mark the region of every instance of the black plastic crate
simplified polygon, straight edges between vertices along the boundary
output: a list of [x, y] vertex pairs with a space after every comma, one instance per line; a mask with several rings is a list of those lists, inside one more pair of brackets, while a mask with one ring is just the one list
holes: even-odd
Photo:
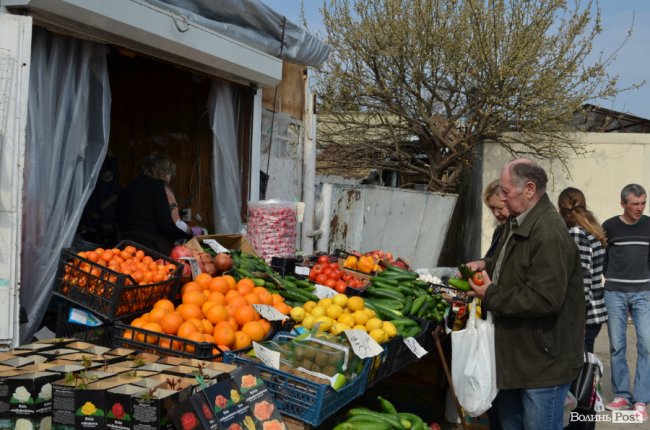
[[[69, 321], [69, 315], [71, 310], [74, 306], [68, 303], [57, 303], [56, 306], [57, 313], [55, 335], [58, 338], [72, 338], [97, 345], [108, 347], [113, 347], [113, 324], [109, 321], [102, 321], [102, 325], [93, 327]], [[85, 311], [92, 312], [86, 309], [81, 309]]]
[[[379, 381], [388, 377], [394, 373], [419, 360], [417, 357], [405, 344], [402, 336], [396, 336], [384, 345], [384, 351], [373, 359], [368, 385], [371, 386]], [[431, 352], [435, 347], [435, 342], [432, 333], [433, 330], [438, 323], [417, 318], [413, 318], [420, 323], [421, 330], [419, 334], [413, 337], [426, 351]]]
[[91, 311], [107, 320], [123, 319], [136, 316], [149, 309], [160, 299], [173, 297], [179, 292], [183, 265], [175, 260], [133, 242], [123, 241], [115, 247], [121, 249], [131, 246], [141, 250], [155, 261], [161, 260], [167, 264], [173, 264], [175, 269], [166, 280], [140, 286], [131, 275], [117, 272], [80, 256], [69, 248], [63, 249], [61, 253], [54, 294]]

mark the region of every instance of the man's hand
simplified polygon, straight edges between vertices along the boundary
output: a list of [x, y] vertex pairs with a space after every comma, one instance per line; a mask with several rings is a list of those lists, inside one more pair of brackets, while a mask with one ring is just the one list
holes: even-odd
[[[476, 297], [480, 299], [484, 299], [485, 295], [487, 289], [491, 283], [491, 280], [487, 272], [483, 270], [482, 272], [476, 272], [481, 275], [483, 279], [483, 283], [480, 285], [476, 284], [473, 279], [468, 279], [469, 284], [472, 289], [468, 294], [472, 296]], [[469, 266], [472, 263], [468, 263], [468, 268]]]

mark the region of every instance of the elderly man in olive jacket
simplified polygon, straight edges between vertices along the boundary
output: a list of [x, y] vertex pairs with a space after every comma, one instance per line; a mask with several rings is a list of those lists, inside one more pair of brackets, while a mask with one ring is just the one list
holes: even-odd
[[501, 199], [507, 206], [511, 215], [493, 258], [467, 263], [471, 269], [483, 271], [485, 282], [481, 287], [471, 283], [475, 296], [483, 300], [483, 307], [494, 313], [497, 381], [499, 392], [493, 406], [503, 429], [563, 429], [562, 417], [564, 401], [571, 382], [578, 374], [583, 361], [585, 310], [581, 263], [577, 247], [567, 232], [565, 224], [546, 193], [547, 176], [544, 169], [529, 159], [518, 159], [505, 164], [500, 179]]

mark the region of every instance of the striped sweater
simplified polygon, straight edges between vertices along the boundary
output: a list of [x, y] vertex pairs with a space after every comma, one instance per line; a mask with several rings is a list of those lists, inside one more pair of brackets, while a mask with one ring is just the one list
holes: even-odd
[[578, 226], [569, 228], [569, 232], [579, 249], [583, 274], [583, 279], [586, 309], [586, 325], [601, 324], [607, 322], [607, 315], [604, 298], [604, 288], [602, 284], [602, 278], [603, 266], [605, 258], [605, 250], [602, 246], [601, 242], [590, 233]]
[[605, 279], [605, 289], [624, 292], [631, 292], [650, 291], [650, 217], [643, 215], [636, 224], [630, 225], [625, 223], [617, 216], [609, 219], [602, 224], [608, 239], [604, 269]]

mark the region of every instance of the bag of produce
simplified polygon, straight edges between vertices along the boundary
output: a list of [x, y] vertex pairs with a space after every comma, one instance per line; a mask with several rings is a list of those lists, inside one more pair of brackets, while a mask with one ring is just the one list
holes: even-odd
[[297, 219], [296, 203], [277, 200], [265, 200], [267, 201], [250, 202], [248, 209], [248, 219], [247, 236], [258, 255], [269, 264], [272, 257], [290, 257], [295, 256], [297, 231], [296, 227]]

